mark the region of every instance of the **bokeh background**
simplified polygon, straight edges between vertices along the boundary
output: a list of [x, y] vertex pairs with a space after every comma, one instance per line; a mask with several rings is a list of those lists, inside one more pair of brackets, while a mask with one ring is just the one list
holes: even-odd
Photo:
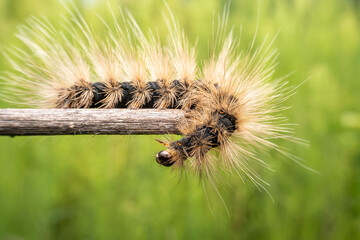
[[[279, 52], [276, 78], [293, 73], [288, 79], [291, 85], [296, 86], [311, 77], [286, 104], [294, 106], [284, 113], [295, 124], [296, 136], [308, 140], [311, 146], [305, 147], [292, 143], [279, 143], [291, 153], [304, 159], [304, 163], [321, 174], [316, 174], [272, 152], [262, 157], [276, 172], [262, 171], [261, 174], [270, 185], [268, 189], [274, 200], [265, 192], [261, 192], [248, 183], [242, 183], [238, 177], [226, 177], [228, 184], [219, 185], [219, 191], [229, 211], [229, 217], [217, 192], [210, 186], [206, 188], [207, 198], [203, 188], [198, 182], [189, 176], [179, 181], [169, 169], [158, 166], [153, 157], [162, 147], [153, 140], [154, 136], [106, 136], [0, 137], [0, 239], [360, 239], [360, 13], [359, 0], [280, 0], [268, 1], [232, 0], [230, 7], [229, 23], [237, 28], [242, 25], [242, 46], [246, 48], [254, 33], [259, 16], [258, 40], [274, 35], [281, 30], [273, 45]], [[0, 48], [20, 44], [15, 36], [18, 26], [34, 15], [38, 17], [45, 16], [56, 25], [61, 25], [61, 15], [68, 16], [58, 0], [0, 0]], [[208, 40], [211, 35], [212, 14], [221, 12], [226, 1], [204, 0], [167, 0], [170, 6], [192, 43], [198, 39], [199, 59], [207, 55]], [[118, 7], [129, 9], [143, 29], [157, 27], [161, 36], [165, 39], [166, 33], [161, 12], [166, 10], [162, 1], [136, 0], [109, 1], [114, 9]], [[102, 33], [104, 29], [96, 14], [110, 20], [108, 8], [104, 1], [76, 1], [77, 7], [98, 32]], [[0, 55], [0, 71], [7, 70], [6, 58]], [[0, 102], [0, 107], [15, 107], [4, 102]]]

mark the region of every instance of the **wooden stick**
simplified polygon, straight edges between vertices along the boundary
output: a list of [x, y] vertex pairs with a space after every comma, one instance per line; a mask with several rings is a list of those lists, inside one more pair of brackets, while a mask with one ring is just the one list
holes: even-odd
[[140, 134], [180, 134], [177, 125], [184, 116], [184, 112], [180, 110], [176, 110], [172, 109], [168, 110], [144, 109], [135, 110], [125, 109], [0, 109], [0, 135], [14, 136], [33, 135], [77, 135], [81, 134], [94, 135], [111, 135], [115, 134], [119, 135]]

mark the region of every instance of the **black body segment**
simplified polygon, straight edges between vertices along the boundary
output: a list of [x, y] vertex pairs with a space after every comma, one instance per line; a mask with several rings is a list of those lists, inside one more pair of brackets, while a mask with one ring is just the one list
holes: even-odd
[[104, 91], [104, 90], [106, 87], [103, 83], [99, 82], [97, 82], [92, 84], [93, 90], [93, 96], [91, 108], [97, 108], [101, 107], [102, 103], [100, 102], [106, 97]]

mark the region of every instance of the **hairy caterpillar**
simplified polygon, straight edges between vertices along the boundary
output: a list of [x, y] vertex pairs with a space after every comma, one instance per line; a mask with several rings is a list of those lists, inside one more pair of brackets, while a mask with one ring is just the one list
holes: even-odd
[[258, 48], [254, 50], [254, 39], [247, 51], [239, 51], [239, 42], [233, 35], [233, 30], [226, 34], [226, 29], [228, 10], [226, 9], [219, 25], [209, 58], [202, 62], [202, 69], [198, 66], [195, 47], [191, 46], [184, 33], [172, 17], [166, 20], [169, 32], [167, 45], [162, 45], [160, 39], [152, 33], [145, 35], [130, 14], [122, 27], [116, 20], [114, 30], [108, 27], [108, 36], [99, 38], [81, 16], [75, 11], [72, 19], [63, 30], [58, 30], [45, 20], [31, 19], [27, 26], [22, 27], [18, 35], [19, 39], [25, 44], [25, 49], [14, 49], [7, 55], [14, 71], [3, 77], [6, 81], [17, 102], [32, 106], [51, 108], [169, 108], [179, 108], [187, 111], [187, 116], [179, 126], [184, 137], [175, 141], [159, 141], [168, 148], [156, 154], [156, 160], [159, 164], [176, 168], [191, 167], [199, 177], [214, 177], [217, 168], [243, 173], [257, 185], [261, 186], [261, 180], [248, 163], [250, 159], [255, 160], [266, 166], [264, 162], [256, 157], [256, 149], [270, 148], [279, 149], [272, 139], [281, 138], [290, 138], [290, 130], [278, 122], [284, 119], [277, 113], [283, 109], [280, 105], [290, 94], [286, 93], [285, 82], [271, 80], [275, 64], [275, 51], [268, 47], [265, 42]]

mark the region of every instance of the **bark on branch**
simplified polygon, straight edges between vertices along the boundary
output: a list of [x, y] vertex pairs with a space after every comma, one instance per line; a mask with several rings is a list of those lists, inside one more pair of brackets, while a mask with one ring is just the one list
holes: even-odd
[[172, 110], [141, 109], [137, 110], [123, 109], [0, 109], [0, 135], [14, 136], [29, 135], [77, 135], [81, 134], [94, 135], [111, 135], [148, 134], [180, 134], [176, 124], [184, 117], [184, 111], [171, 109]]

